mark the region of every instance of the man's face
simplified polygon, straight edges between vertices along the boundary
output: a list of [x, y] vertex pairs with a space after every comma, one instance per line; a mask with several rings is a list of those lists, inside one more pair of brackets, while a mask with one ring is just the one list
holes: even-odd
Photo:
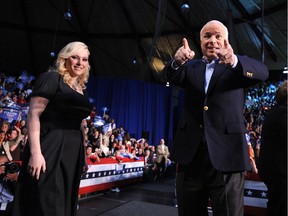
[[9, 140], [15, 140], [17, 138], [18, 134], [16, 130], [12, 130], [10, 136], [9, 135]]
[[222, 48], [224, 48], [224, 40], [228, 40], [228, 33], [225, 26], [221, 23], [217, 21], [211, 21], [206, 24], [202, 29], [200, 33], [201, 47], [202, 52], [204, 56], [204, 58], [210, 61], [214, 60], [218, 58], [216, 51]]

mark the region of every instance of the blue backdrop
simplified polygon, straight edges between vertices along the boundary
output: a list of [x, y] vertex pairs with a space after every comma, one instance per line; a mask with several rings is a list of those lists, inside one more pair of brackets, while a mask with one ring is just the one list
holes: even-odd
[[149, 132], [149, 144], [158, 145], [161, 138], [166, 139], [166, 145], [171, 147], [172, 143], [173, 124], [172, 93], [172, 88], [164, 85], [139, 80], [135, 80], [114, 78], [102, 78], [90, 76], [89, 81], [87, 84], [87, 88], [90, 98], [94, 99], [93, 104], [96, 106], [97, 114], [103, 116], [102, 108], [106, 106], [109, 110], [108, 113], [113, 120], [114, 118], [118, 128], [121, 125], [133, 135], [137, 139], [142, 137], [142, 132], [145, 131]]

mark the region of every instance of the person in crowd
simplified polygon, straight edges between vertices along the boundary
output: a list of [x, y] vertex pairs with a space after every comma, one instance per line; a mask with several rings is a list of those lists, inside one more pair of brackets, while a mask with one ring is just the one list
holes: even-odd
[[15, 93], [12, 97], [12, 102], [16, 104], [18, 103], [18, 97]]
[[143, 180], [145, 182], [151, 182], [153, 180], [156, 168], [155, 161], [154, 163], [153, 157], [150, 156], [150, 151], [148, 148], [146, 151], [145, 149], [144, 163]]
[[137, 157], [136, 149], [134, 148], [132, 148], [130, 153], [133, 157]]
[[111, 155], [114, 155], [115, 151], [120, 149], [117, 147], [118, 144], [116, 140], [114, 140], [112, 144], [111, 148], [109, 148], [109, 149], [111, 153]]
[[28, 130], [26, 126], [25, 126], [21, 128], [22, 139], [20, 143], [21, 143], [21, 147], [20, 160], [22, 160], [24, 150], [26, 145], [28, 141]]
[[13, 158], [12, 157], [10, 150], [10, 146], [8, 145], [3, 145], [4, 142], [6, 138], [6, 134], [5, 131], [0, 131], [0, 153], [1, 155], [5, 155], [7, 157], [8, 161], [12, 161]]
[[148, 148], [149, 150], [149, 144], [147, 140], [146, 141], [145, 139], [144, 144], [143, 150], [146, 151]]
[[247, 143], [245, 137], [246, 130], [243, 117], [243, 111], [245, 99], [245, 89], [268, 78], [268, 68], [262, 63], [247, 56], [236, 55], [228, 40], [228, 29], [220, 22], [215, 19], [206, 23], [200, 31], [200, 40], [203, 57], [199, 59], [194, 59], [195, 52], [190, 49], [187, 39], [183, 38], [183, 45], [176, 52], [173, 60], [167, 63], [163, 71], [164, 79], [174, 85], [182, 87], [185, 93], [184, 111], [180, 119], [171, 152], [171, 160], [178, 164], [176, 183], [179, 216], [202, 215], [208, 215], [207, 208], [209, 198], [212, 205], [213, 215], [230, 215], [239, 216], [244, 214], [244, 180], [245, 170], [251, 170], [249, 159]]
[[91, 112], [89, 116], [90, 116], [90, 121], [93, 122], [95, 117], [97, 114], [96, 110], [96, 106], [93, 106]]
[[9, 146], [9, 148], [12, 158], [9, 158], [10, 162], [12, 160], [20, 160], [21, 156], [22, 146], [22, 142], [23, 136], [20, 129], [16, 126], [12, 127], [14, 128], [11, 128], [7, 131], [6, 138], [2, 145], [5, 149], [5, 146]]
[[19, 128], [22, 129], [24, 127], [28, 127], [26, 125], [26, 121], [23, 119], [22, 118], [19, 122]]
[[259, 175], [266, 185], [268, 190], [268, 197], [267, 208], [268, 216], [286, 216], [287, 214], [287, 87], [288, 83], [287, 80], [281, 83], [278, 88], [276, 92], [276, 105], [270, 110], [269, 110], [263, 123], [262, 133], [261, 138], [261, 147], [258, 160], [257, 162], [258, 164]]
[[36, 81], [31, 95], [29, 111], [27, 119], [29, 143], [25, 148], [15, 196], [15, 205], [13, 216], [76, 216], [77, 211], [78, 193], [81, 176], [87, 168], [85, 165], [85, 151], [83, 143], [83, 134], [84, 128], [82, 124], [83, 120], [90, 114], [92, 107], [85, 89], [85, 84], [88, 80], [90, 67], [88, 59], [90, 54], [87, 45], [81, 42], [76, 41], [67, 44], [59, 53], [54, 66], [47, 72], [41, 74]]
[[94, 153], [96, 148], [100, 148], [101, 134], [98, 129], [96, 129], [92, 132], [94, 133], [89, 137], [89, 140], [92, 146], [93, 150]]
[[7, 132], [10, 128], [10, 123], [8, 121], [4, 121], [1, 123], [0, 130], [5, 132], [6, 135]]
[[138, 148], [138, 152], [136, 154], [137, 157], [144, 157], [144, 150], [142, 148]]
[[247, 132], [245, 135], [248, 147], [249, 156], [250, 162], [252, 168], [252, 172], [257, 174], [258, 172], [257, 166], [255, 160], [255, 155], [253, 147], [250, 140], [250, 136]]
[[141, 159], [135, 155], [134, 155], [127, 151], [126, 147], [125, 145], [121, 145], [120, 148], [119, 153], [120, 151], [120, 155], [124, 158], [128, 158], [138, 160]]
[[255, 153], [255, 158], [257, 161], [260, 153], [261, 143], [261, 135], [259, 135], [257, 141], [256, 140]]
[[93, 153], [92, 151], [92, 147], [91, 145], [87, 145], [86, 148], [86, 157], [89, 161], [89, 163], [87, 161], [87, 164], [92, 163], [99, 162], [100, 162], [100, 159], [97, 153]]
[[111, 155], [111, 151], [109, 149], [109, 140], [107, 139], [110, 139], [104, 136], [100, 145], [100, 149], [102, 150], [102, 157], [105, 158], [109, 157]]
[[114, 140], [115, 142], [115, 135], [112, 133], [109, 137], [109, 147], [110, 151], [113, 146]]
[[21, 165], [10, 166], [6, 164], [10, 162], [4, 153], [3, 155], [1, 151], [0, 154], [0, 202], [0, 216], [11, 216], [12, 211], [13, 207], [14, 193], [16, 185], [16, 182], [18, 178], [18, 167]]
[[112, 159], [115, 159], [118, 163], [122, 163], [123, 158], [124, 158], [121, 154], [120, 150], [116, 150], [114, 153], [114, 156], [113, 154]]
[[20, 93], [18, 96], [17, 101], [18, 104], [22, 105], [27, 103], [27, 101], [25, 97], [25, 94], [24, 93]]
[[3, 88], [4, 87], [0, 86], [0, 100], [2, 100], [5, 96], [5, 92], [4, 94]]
[[129, 140], [125, 141], [125, 146], [128, 153], [131, 153], [133, 147], [131, 142], [132, 141]]
[[111, 123], [110, 121], [111, 125], [111, 127], [112, 131], [116, 129], [116, 124], [115, 119], [111, 119]]
[[118, 130], [117, 137], [118, 141], [123, 141], [125, 133], [125, 131], [123, 127], [124, 126], [120, 126]]
[[157, 179], [163, 179], [165, 176], [166, 169], [167, 167], [168, 157], [170, 156], [170, 152], [169, 151], [168, 146], [165, 145], [165, 141], [164, 139], [160, 139], [160, 142], [156, 149], [156, 160], [155, 160], [157, 167], [157, 173], [155, 177]]
[[150, 153], [150, 158], [151, 156], [154, 160], [155, 162], [156, 158], [156, 152], [155, 147], [156, 146], [152, 145], [149, 147]]

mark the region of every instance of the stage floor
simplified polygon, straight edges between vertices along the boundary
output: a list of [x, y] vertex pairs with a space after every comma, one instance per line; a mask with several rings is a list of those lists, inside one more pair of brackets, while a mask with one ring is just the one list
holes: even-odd
[[97, 215], [106, 216], [126, 216], [145, 216], [149, 215], [166, 216], [178, 216], [175, 200], [175, 195], [174, 191], [175, 179], [173, 178], [169, 178], [164, 180], [148, 183], [140, 183], [127, 186], [120, 188], [120, 192], [114, 192], [110, 190], [105, 191], [97, 193], [94, 195], [83, 197], [79, 201], [79, 208], [77, 216], [99, 216]]

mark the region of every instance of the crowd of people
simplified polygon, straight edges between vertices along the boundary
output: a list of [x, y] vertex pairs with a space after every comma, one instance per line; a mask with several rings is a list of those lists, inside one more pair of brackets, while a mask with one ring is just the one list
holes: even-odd
[[[87, 127], [85, 138], [85, 143], [88, 149], [87, 152], [92, 152], [86, 155], [89, 156], [97, 155], [97, 158], [101, 158], [114, 156], [116, 150], [120, 151], [122, 157], [136, 158], [139, 156], [144, 156], [146, 150], [149, 150], [151, 156], [155, 151], [155, 147], [157, 144], [150, 145], [146, 139], [140, 138], [130, 137], [129, 132], [121, 126], [117, 128], [116, 125], [115, 120], [108, 115], [100, 116], [105, 121], [104, 125], [110, 124], [110, 130], [103, 132], [103, 126], [98, 126], [94, 120], [97, 115], [96, 108], [94, 105], [89, 118], [85, 119]], [[27, 142], [28, 137], [27, 132], [25, 108], [29, 106], [30, 93], [32, 92], [31, 82], [26, 83], [21, 89], [17, 88], [19, 84], [20, 77], [14, 78], [14, 82], [7, 82], [4, 75], [0, 85], [0, 114], [6, 107], [18, 109], [20, 108], [25, 111], [19, 111], [15, 119], [9, 119], [9, 114], [4, 117], [0, 118], [1, 125], [0, 132], [0, 138], [3, 142], [11, 133], [18, 134], [17, 138], [21, 137], [21, 143], [18, 139], [14, 147], [18, 146], [12, 152], [17, 151], [17, 156], [12, 157], [15, 160], [20, 160], [20, 154]], [[261, 83], [251, 88], [247, 89], [247, 96], [244, 111], [244, 117], [246, 124], [250, 141], [255, 152], [255, 158], [259, 155], [261, 140], [261, 135], [262, 125], [267, 111], [271, 109], [275, 104], [275, 92], [277, 87], [281, 81], [268, 81], [270, 82]], [[123, 148], [119, 146], [125, 146], [125, 153]], [[1, 138], [3, 134], [3, 141]]]
[[[112, 158], [121, 163], [123, 158], [128, 158], [136, 160], [140, 159], [140, 157], [144, 157], [144, 181], [154, 181], [157, 179], [164, 178], [166, 169], [170, 162], [169, 155], [169, 148], [165, 144], [164, 139], [159, 140], [159, 143], [149, 144], [148, 140], [142, 138], [130, 137], [129, 132], [122, 126], [117, 127], [115, 120], [108, 115], [101, 116], [101, 120], [105, 123], [100, 126], [95, 122], [95, 118], [98, 118], [96, 107], [93, 107], [89, 117], [84, 120], [84, 129], [85, 127], [84, 139], [86, 150], [87, 161], [93, 163], [101, 162], [101, 158]], [[1, 160], [6, 162], [17, 161], [21, 163], [23, 151], [27, 143], [28, 137], [26, 121], [27, 114], [30, 101], [30, 95], [33, 91], [33, 82], [34, 78], [25, 72], [24, 72], [17, 78], [6, 77], [3, 73], [1, 76], [0, 89], [0, 120], [1, 124], [0, 129], [0, 140]], [[257, 160], [261, 147], [261, 136], [263, 121], [265, 120], [266, 114], [275, 104], [275, 92], [281, 81], [276, 80], [258, 84], [247, 90], [247, 96], [243, 114], [246, 122], [247, 134], [247, 144], [250, 144], [253, 151], [249, 156], [252, 156], [255, 168], [253, 171], [257, 173]], [[18, 173], [7, 174], [1, 166], [0, 171], [3, 180], [16, 183], [18, 177]], [[4, 193], [2, 193], [0, 199], [10, 200], [13, 195], [12, 190], [8, 189], [4, 199]], [[7, 176], [4, 179], [3, 175]]]

